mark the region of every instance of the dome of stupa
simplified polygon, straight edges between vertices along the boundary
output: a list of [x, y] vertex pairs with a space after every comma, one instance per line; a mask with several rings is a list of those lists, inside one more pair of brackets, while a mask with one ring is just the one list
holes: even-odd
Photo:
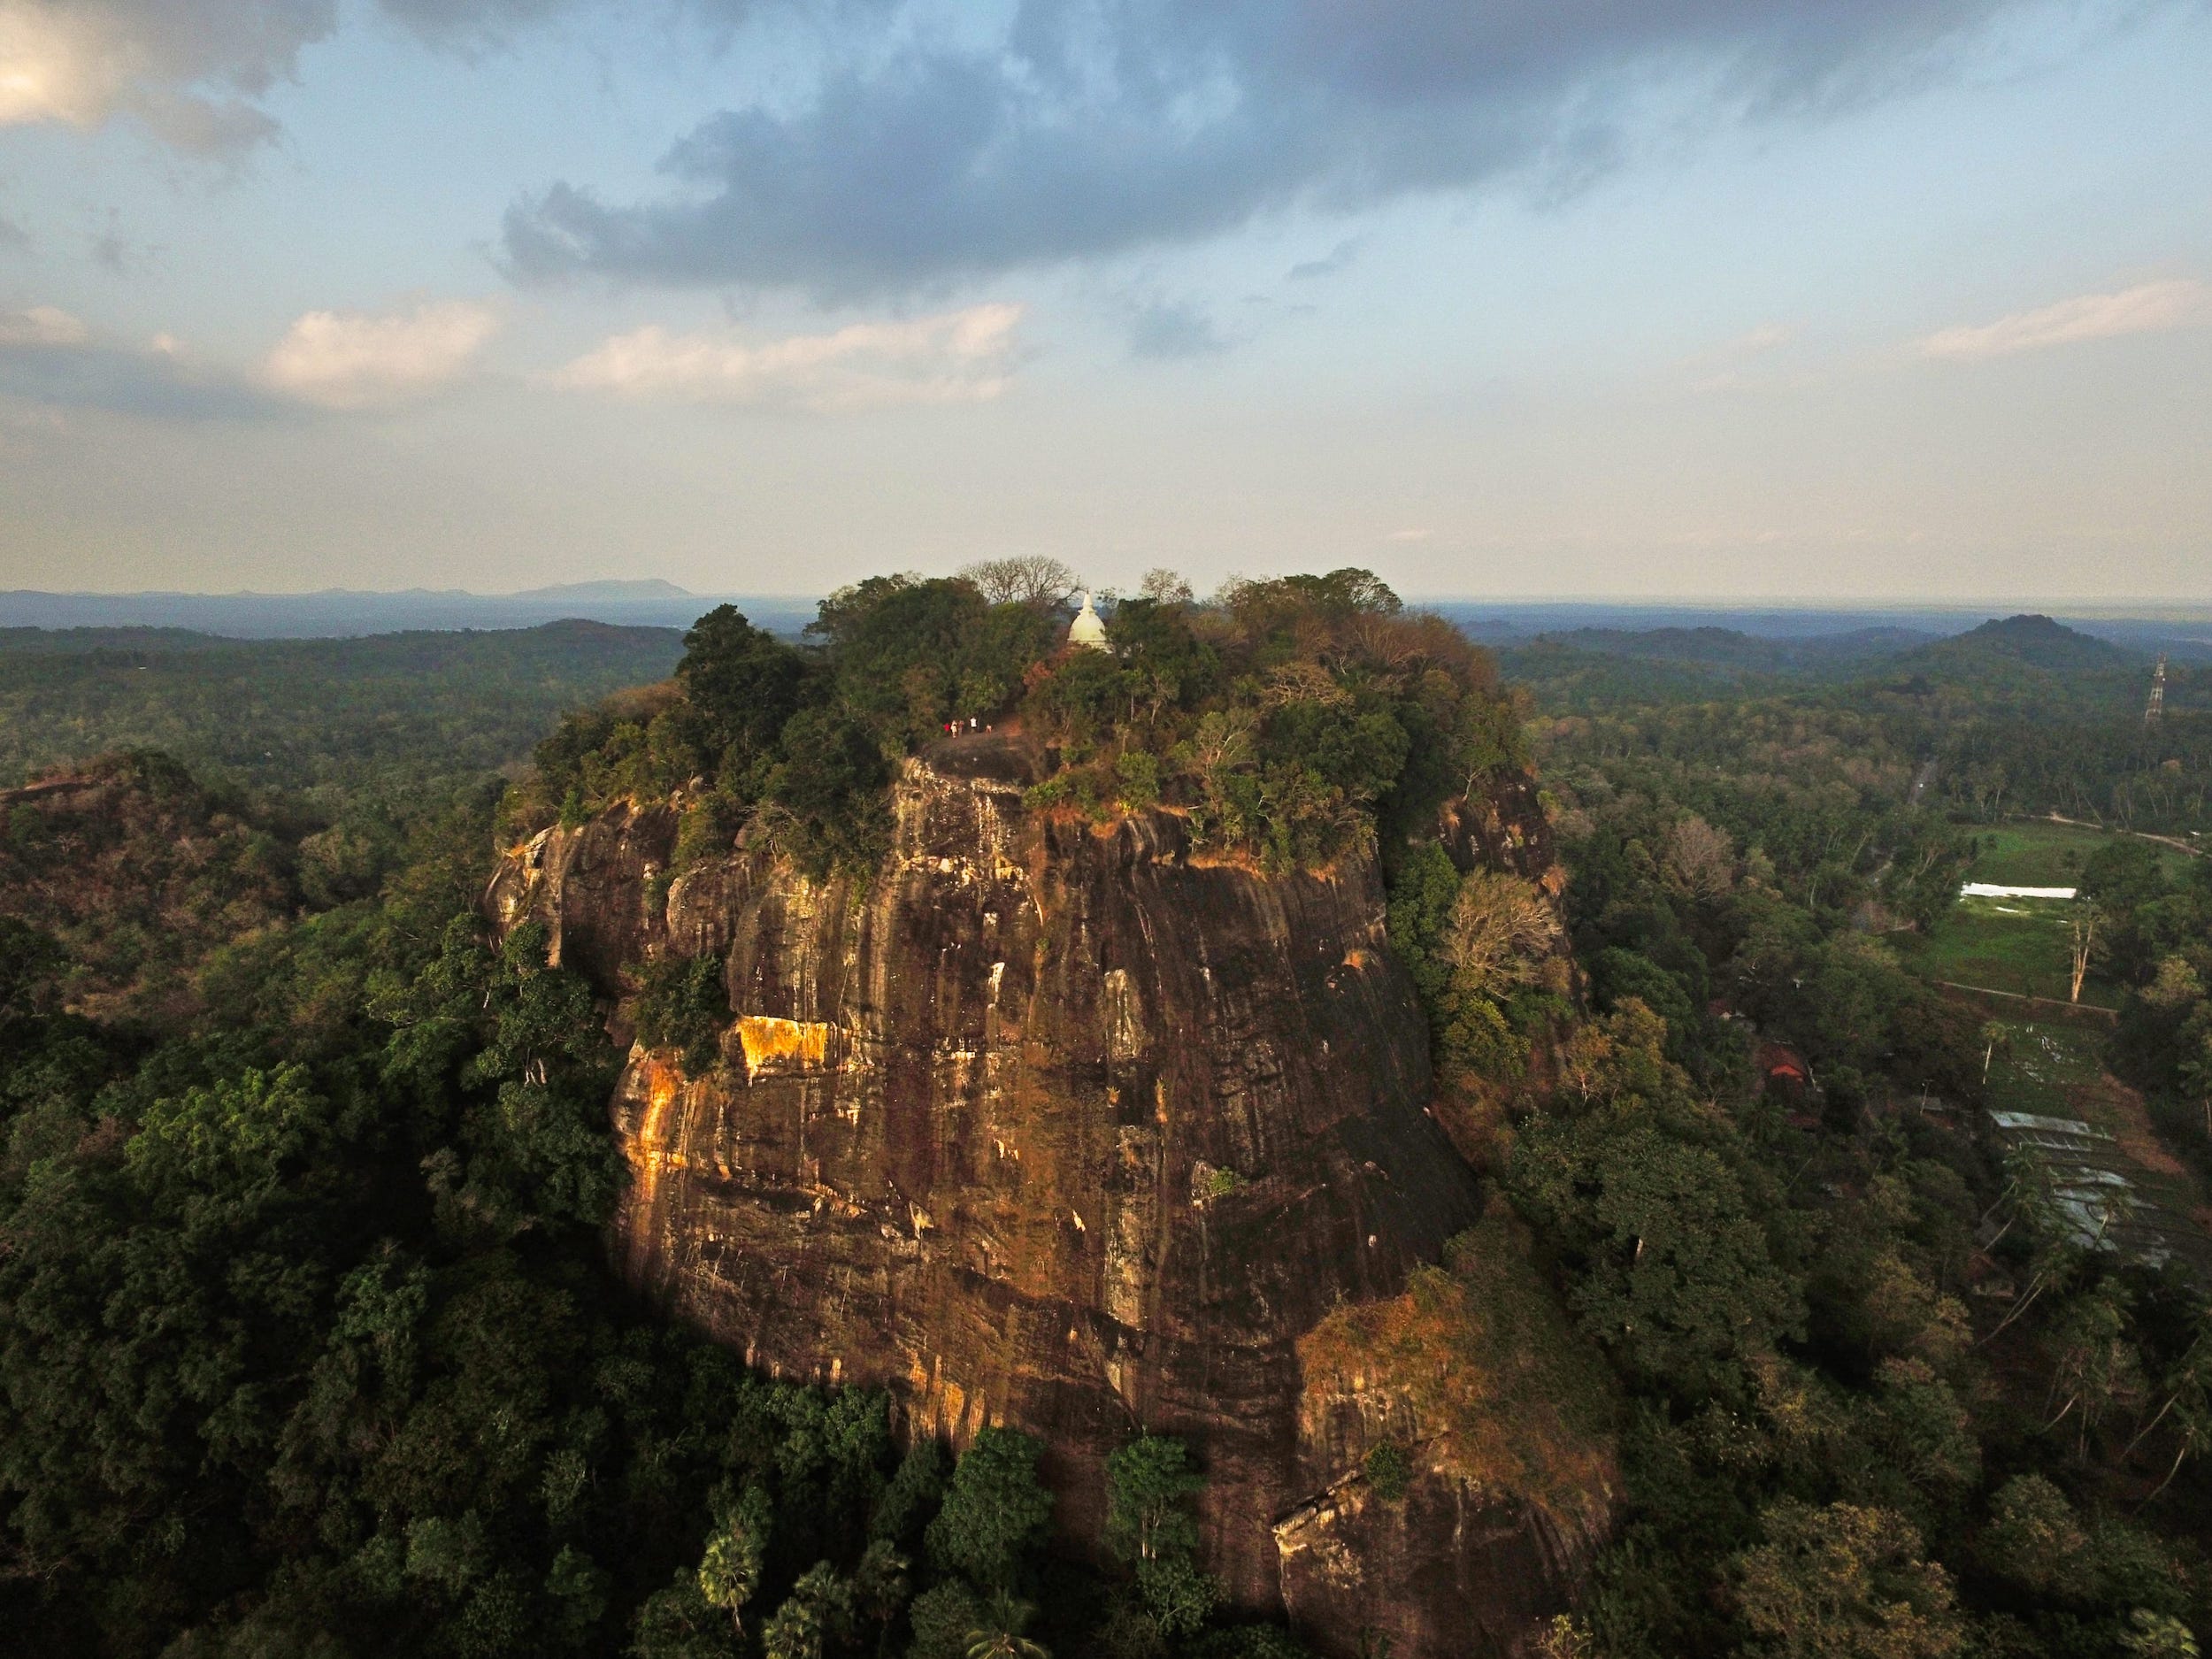
[[1094, 610], [1092, 596], [1087, 591], [1084, 595], [1081, 611], [1072, 622], [1068, 638], [1070, 645], [1103, 650], [1110, 649], [1104, 624]]

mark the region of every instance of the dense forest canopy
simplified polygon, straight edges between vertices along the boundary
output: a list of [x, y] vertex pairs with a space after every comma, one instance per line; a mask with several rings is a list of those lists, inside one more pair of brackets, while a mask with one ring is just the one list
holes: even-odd
[[1905, 650], [1880, 640], [1853, 648], [1845, 635], [1820, 652], [1710, 630], [1617, 634], [1601, 641], [1570, 634], [1506, 650], [1503, 665], [1560, 724], [1561, 754], [1591, 749], [1737, 771], [1740, 753], [1785, 726], [1867, 751], [1876, 765], [1901, 756], [1925, 766], [1931, 799], [1962, 817], [1993, 823], [2012, 814], [2054, 811], [2126, 827], [2188, 833], [2212, 829], [2212, 672], [2199, 663], [2169, 663], [2162, 718], [2145, 719], [2153, 661], [2040, 617], [2016, 617]]
[[[1852, 685], [1693, 686], [1675, 640], [1647, 663], [1615, 649], [1534, 686], [1530, 740], [1569, 875], [1564, 907], [1588, 1014], [1551, 1052], [1549, 1078], [1500, 1102], [1495, 1064], [1452, 1066], [1463, 1036], [1448, 1016], [1436, 1035], [1451, 1110], [1561, 1268], [1563, 1291], [1624, 1384], [1624, 1514], [1579, 1609], [1549, 1635], [1554, 1655], [2192, 1654], [2208, 1618], [2204, 1453], [2212, 1448], [2212, 1336], [2201, 1271], [2127, 1251], [2069, 1221], [2058, 1176], [2036, 1151], [1992, 1141], [1983, 1105], [2070, 1118], [2115, 1102], [2120, 1134], [2147, 1133], [2105, 1064], [2139, 1084], [2164, 1141], [2146, 1154], [2200, 1205], [2212, 1174], [2211, 863], [2116, 835], [2077, 867], [2094, 962], [2125, 990], [2116, 1037], [1999, 1018], [1931, 985], [1916, 964], [1923, 941], [1947, 925], [1960, 880], [2000, 814], [2060, 806], [2112, 821], [2200, 823], [2211, 755], [2193, 679], [2156, 727], [2141, 718], [2149, 668], [2039, 626], [2002, 626], [1903, 655]], [[1401, 885], [1392, 929], [1447, 1015], [1459, 969], [1422, 943], [1420, 894]], [[1567, 667], [1562, 647], [1507, 652], [1508, 667]], [[2017, 793], [1995, 796], [1975, 764], [1999, 770]], [[2066, 1081], [2054, 1056], [2092, 1057]]]
[[677, 631], [571, 621], [498, 633], [409, 633], [357, 639], [240, 641], [173, 629], [0, 630], [0, 787], [106, 749], [156, 747], [207, 775], [245, 787], [314, 792], [324, 810], [380, 789], [403, 795], [432, 780], [463, 780], [523, 758], [562, 712], [581, 702], [664, 675], [681, 650]]
[[[1570, 1655], [2188, 1655], [2212, 1622], [2212, 1343], [2201, 1279], [2082, 1235], [2044, 1162], [1988, 1138], [1978, 1108], [2089, 1110], [2049, 1079], [2053, 1031], [1946, 997], [1915, 964], [1991, 821], [2070, 779], [2101, 811], [2152, 772], [2180, 815], [2208, 773], [2192, 680], [2150, 734], [2098, 662], [2016, 663], [2020, 686], [1893, 657], [1870, 680], [1681, 695], [1683, 665], [1604, 652], [1609, 680], [1502, 687], [1485, 656], [1358, 571], [1241, 584], [1202, 604], [1168, 579], [1109, 609], [1110, 653], [1064, 649], [1071, 584], [1036, 570], [871, 580], [833, 596], [799, 644], [717, 611], [633, 677], [649, 683], [561, 720], [518, 787], [489, 772], [518, 751], [517, 679], [392, 645], [384, 690], [296, 712], [288, 780], [370, 780], [310, 800], [201, 776], [157, 753], [117, 752], [0, 799], [0, 1617], [57, 1655], [526, 1655], [1296, 1659], [1295, 1636], [1221, 1606], [1189, 1513], [1205, 1474], [1179, 1442], [1138, 1435], [1113, 1457], [1105, 1549], [1080, 1559], [1058, 1546], [1035, 1441], [987, 1432], [956, 1461], [928, 1440], [901, 1447], [883, 1394], [776, 1384], [626, 1299], [605, 1267], [602, 1229], [623, 1176], [608, 1128], [608, 1011], [527, 926], [495, 944], [475, 909], [503, 838], [626, 796], [684, 798], [686, 856], [748, 844], [820, 869], [877, 857], [895, 767], [971, 718], [1041, 751], [1041, 811], [1178, 810], [1212, 854], [1278, 870], [1375, 845], [1386, 866], [1389, 935], [1428, 1013], [1440, 1119], [1492, 1184], [1492, 1210], [1398, 1301], [1356, 1309], [1332, 1339], [1466, 1429], [1455, 1467], [1543, 1504], [1569, 1471], [1612, 1471], [1613, 1526], [1541, 1651]], [[2212, 860], [2116, 836], [2079, 864], [2098, 962], [2123, 998], [2116, 1031], [2059, 1033], [2132, 1082], [2187, 1179], [2212, 1176]], [[1454, 862], [1431, 832], [1448, 796], [1520, 778], [1534, 764], [1564, 884]], [[170, 710], [195, 756], [216, 752], [225, 684], [277, 708], [302, 672], [283, 654], [194, 680]], [[678, 964], [655, 992], [649, 1039], [713, 1065], [720, 982]], [[415, 683], [438, 714], [360, 769], [360, 733]], [[1391, 1505], [1432, 1448], [1386, 1440], [1361, 1475]], [[31, 700], [136, 671], [95, 664], [19, 680]], [[440, 723], [481, 728], [484, 748], [442, 751]], [[1974, 795], [1977, 764], [2004, 768], [2002, 795]]]

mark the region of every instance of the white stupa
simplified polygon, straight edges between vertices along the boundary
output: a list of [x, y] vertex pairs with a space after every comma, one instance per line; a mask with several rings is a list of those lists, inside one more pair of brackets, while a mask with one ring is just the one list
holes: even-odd
[[1109, 651], [1110, 646], [1103, 623], [1094, 610], [1091, 593], [1085, 592], [1081, 611], [1072, 622], [1068, 638], [1069, 645]]

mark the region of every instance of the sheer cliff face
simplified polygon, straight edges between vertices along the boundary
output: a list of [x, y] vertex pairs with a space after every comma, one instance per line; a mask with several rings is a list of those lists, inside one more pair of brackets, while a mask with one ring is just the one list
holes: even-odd
[[963, 1440], [993, 1421], [1044, 1438], [1064, 1525], [1094, 1538], [1103, 1516], [1103, 1458], [1140, 1427], [1186, 1437], [1204, 1459], [1209, 1563], [1243, 1602], [1308, 1615], [1330, 1646], [1353, 1647], [1363, 1626], [1398, 1631], [1401, 1659], [1471, 1651], [1509, 1635], [1550, 1594], [1552, 1553], [1539, 1527], [1473, 1494], [1416, 1486], [1439, 1525], [1361, 1518], [1358, 1411], [1303, 1396], [1296, 1340], [1340, 1304], [1389, 1296], [1479, 1210], [1474, 1181], [1428, 1114], [1425, 1034], [1409, 985], [1384, 945], [1382, 894], [1371, 863], [1279, 879], [1191, 859], [1179, 819], [1159, 813], [1100, 829], [1025, 814], [1025, 761], [1007, 743], [964, 739], [912, 765], [896, 794], [896, 851], [873, 881], [812, 883], [751, 852], [687, 872], [654, 902], [673, 838], [672, 813], [618, 810], [576, 831], [549, 831], [502, 867], [489, 900], [502, 924], [547, 919], [562, 957], [614, 991], [618, 965], [658, 952], [724, 956], [733, 1019], [713, 1071], [688, 1077], [671, 1055], [634, 1049], [612, 1110], [633, 1173], [616, 1245], [635, 1284], [779, 1376], [890, 1386], [916, 1428]]

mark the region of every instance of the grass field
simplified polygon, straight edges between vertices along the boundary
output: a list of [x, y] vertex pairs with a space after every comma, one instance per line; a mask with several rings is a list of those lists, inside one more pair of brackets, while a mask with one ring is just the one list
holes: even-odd
[[[1930, 979], [2066, 1001], [2070, 987], [2070, 902], [1968, 898], [1960, 900], [1926, 936], [1897, 939], [1906, 963]], [[2083, 987], [2082, 1002], [2103, 1007], [2117, 1007], [2119, 991], [2093, 973]], [[2065, 885], [2058, 881], [2021, 881], [2016, 885]]]
[[[2070, 989], [2070, 902], [2062, 901], [1962, 898], [1926, 936], [1898, 940], [1908, 964], [1931, 979], [2065, 1001]], [[2078, 886], [2085, 859], [2115, 838], [2106, 831], [2059, 824], [2029, 822], [1977, 829], [1979, 852], [1966, 874], [1966, 880], [2020, 887]], [[2117, 1007], [2119, 990], [2093, 973], [2083, 987], [2082, 1002], [2101, 1007]], [[2170, 880], [2182, 878], [2189, 859], [2178, 851], [2159, 849]]]
[[[2015, 886], [2077, 886], [2082, 864], [2091, 855], [2115, 838], [2106, 831], [2059, 824], [2028, 822], [1978, 829], [1974, 833], [1981, 849], [1965, 879], [1971, 881]], [[2176, 849], [2159, 848], [2170, 881], [2180, 879], [2188, 857]]]

